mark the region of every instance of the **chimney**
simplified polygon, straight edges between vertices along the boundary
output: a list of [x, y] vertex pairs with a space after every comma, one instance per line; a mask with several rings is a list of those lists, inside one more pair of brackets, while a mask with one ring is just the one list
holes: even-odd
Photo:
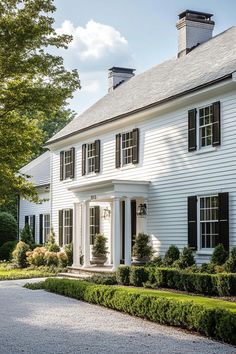
[[134, 73], [135, 69], [125, 68], [117, 67], [113, 67], [109, 69], [108, 74], [108, 92], [110, 92], [114, 90], [115, 88], [131, 78], [135, 75]]
[[176, 25], [178, 32], [178, 57], [186, 56], [190, 51], [200, 44], [205, 42], [212, 38], [212, 34], [214, 27], [215, 23], [211, 20], [212, 14], [194, 11], [187, 10], [180, 14], [179, 15], [179, 19]]

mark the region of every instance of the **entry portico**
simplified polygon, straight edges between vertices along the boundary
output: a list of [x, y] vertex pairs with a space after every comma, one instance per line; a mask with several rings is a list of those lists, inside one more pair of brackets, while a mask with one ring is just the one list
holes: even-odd
[[91, 214], [90, 210], [95, 206], [100, 207], [101, 211], [99, 215], [100, 231], [107, 239], [108, 253], [108, 262], [105, 264], [111, 266], [114, 271], [120, 264], [131, 265], [131, 260], [132, 238], [139, 232], [146, 232], [146, 218], [141, 218], [137, 217], [137, 207], [141, 204], [147, 204], [149, 181], [119, 180], [115, 179], [81, 185], [68, 188], [75, 194], [77, 201], [74, 205], [73, 238], [73, 260], [74, 258], [73, 267], [78, 268], [82, 267], [81, 256], [83, 254], [83, 267], [86, 268], [90, 267], [91, 251]]

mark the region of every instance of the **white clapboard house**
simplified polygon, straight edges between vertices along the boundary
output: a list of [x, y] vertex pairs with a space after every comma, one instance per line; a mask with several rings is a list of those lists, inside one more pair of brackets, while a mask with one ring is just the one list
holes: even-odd
[[40, 244], [44, 244], [50, 231], [50, 152], [48, 151], [43, 154], [29, 163], [20, 170], [20, 173], [28, 177], [28, 180], [33, 183], [37, 190], [39, 198], [39, 203], [36, 204], [20, 198], [19, 205], [19, 230], [23, 229], [26, 223], [28, 223], [32, 231], [33, 237], [36, 243]]
[[207, 262], [217, 243], [223, 243], [226, 249], [236, 245], [236, 27], [231, 28], [213, 37], [214, 22], [211, 14], [189, 11], [180, 14], [177, 24], [178, 36], [178, 50], [175, 57], [156, 66], [139, 75], [135, 75], [133, 69], [114, 67], [108, 71], [108, 93], [96, 103], [66, 126], [48, 141], [47, 146], [50, 151], [51, 163], [51, 223], [61, 245], [74, 241], [74, 268], [80, 268], [80, 255], [84, 256], [84, 267], [90, 267], [91, 247], [98, 232], [106, 236], [109, 253], [107, 265], [115, 269], [121, 264], [130, 264], [132, 243], [136, 234], [140, 232], [148, 233], [151, 237], [156, 253], [162, 255], [172, 243], [181, 248], [188, 245], [195, 250], [197, 263]]

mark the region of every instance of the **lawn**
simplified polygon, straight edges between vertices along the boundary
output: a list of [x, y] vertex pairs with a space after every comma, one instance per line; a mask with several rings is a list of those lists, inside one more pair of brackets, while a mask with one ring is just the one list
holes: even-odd
[[137, 288], [122, 286], [115, 286], [120, 289], [124, 289], [128, 292], [132, 294], [133, 293], [139, 293], [145, 295], [150, 295], [159, 297], [163, 297], [180, 301], [190, 301], [195, 303], [196, 304], [202, 305], [206, 306], [210, 308], [216, 308], [216, 307], [230, 311], [236, 313], [236, 302], [232, 302], [223, 300], [216, 298], [210, 298], [205, 296], [191, 295], [169, 291], [156, 290], [141, 288]]
[[46, 277], [55, 276], [56, 272], [49, 269], [50, 268], [44, 267], [40, 267], [37, 269], [26, 268], [22, 269], [9, 269], [10, 263], [5, 262], [1, 262], [3, 263], [0, 263], [0, 281], [3, 280], [25, 279], [33, 278]]

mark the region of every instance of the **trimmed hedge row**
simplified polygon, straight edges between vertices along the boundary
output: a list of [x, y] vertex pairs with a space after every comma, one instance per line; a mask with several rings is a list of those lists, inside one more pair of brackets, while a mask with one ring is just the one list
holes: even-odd
[[[210, 308], [203, 305], [198, 305], [188, 301], [180, 301], [159, 296], [129, 292], [129, 289], [121, 289], [113, 286], [99, 285], [92, 284], [85, 281], [64, 279], [46, 279], [44, 283], [41, 283], [41, 287], [48, 291], [85, 301], [90, 303], [97, 304], [133, 315], [162, 324], [176, 326], [195, 331], [200, 333], [232, 344], [236, 344], [236, 315], [226, 310], [214, 308]], [[27, 285], [30, 289], [31, 284]]]
[[117, 272], [117, 278], [118, 284], [150, 287], [155, 288], [167, 288], [190, 292], [193, 293], [208, 295], [225, 296], [236, 296], [236, 274], [224, 273], [215, 274], [199, 273], [195, 273], [187, 271], [170, 268], [146, 267], [133, 267], [121, 266]]

